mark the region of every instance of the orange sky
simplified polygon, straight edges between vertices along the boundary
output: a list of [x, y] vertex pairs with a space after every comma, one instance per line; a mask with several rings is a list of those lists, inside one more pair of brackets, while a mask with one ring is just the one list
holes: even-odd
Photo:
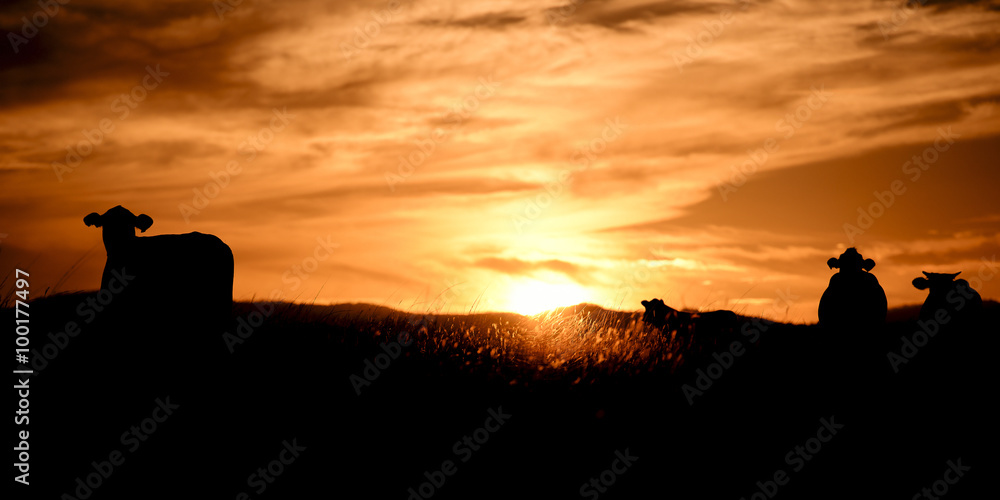
[[[1000, 92], [1000, 8], [997, 1], [931, 1], [906, 9], [901, 2], [721, 1], [448, 2], [252, 1], [232, 7], [201, 0], [134, 2], [74, 0], [43, 16], [34, 1], [5, 2], [0, 14], [5, 39], [0, 66], [0, 271], [28, 267], [34, 291], [97, 289], [105, 259], [99, 231], [82, 224], [84, 215], [120, 205], [155, 219], [148, 235], [197, 231], [219, 235], [236, 255], [235, 296], [326, 302], [360, 301], [424, 310], [448, 287], [446, 311], [538, 309], [587, 301], [610, 307], [639, 310], [639, 300], [659, 296], [675, 307], [725, 308], [790, 321], [816, 321], [816, 305], [831, 274], [825, 261], [852, 245], [877, 262], [874, 272], [887, 292], [890, 307], [921, 302], [926, 295], [909, 284], [921, 271], [962, 272], [986, 298], [1000, 298], [1000, 286], [989, 268], [1000, 248], [1000, 115], [993, 111]], [[901, 194], [875, 207], [873, 223], [862, 231], [857, 218], [895, 184]]]

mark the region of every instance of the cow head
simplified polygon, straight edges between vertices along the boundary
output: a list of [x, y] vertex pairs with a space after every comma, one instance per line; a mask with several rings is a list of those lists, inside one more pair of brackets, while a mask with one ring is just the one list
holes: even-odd
[[831, 269], [835, 268], [839, 268], [841, 273], [848, 272], [861, 272], [862, 270], [870, 272], [875, 266], [874, 260], [870, 259], [865, 259], [857, 251], [854, 247], [850, 247], [838, 258], [832, 258], [828, 260], [828, 265]]
[[[912, 281], [914, 287], [921, 290], [932, 289], [942, 289], [954, 287], [958, 283], [954, 279], [962, 272], [956, 273], [934, 273], [922, 272], [926, 276], [922, 278], [917, 278]], [[964, 280], [957, 280], [963, 282], [967, 287], [969, 283]]]
[[85, 216], [84, 221], [87, 226], [101, 227], [103, 231], [103, 239], [107, 250], [111, 251], [115, 246], [135, 238], [135, 229], [139, 228], [142, 233], [152, 225], [153, 221], [148, 215], [142, 214], [138, 216], [119, 205], [101, 214], [95, 212]]

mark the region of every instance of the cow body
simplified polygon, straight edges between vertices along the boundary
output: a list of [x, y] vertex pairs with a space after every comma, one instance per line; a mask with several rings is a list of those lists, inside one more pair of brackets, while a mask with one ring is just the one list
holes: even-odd
[[[93, 213], [84, 218], [86, 224], [102, 228], [107, 260], [102, 276], [100, 295], [109, 303], [105, 316], [117, 339], [123, 349], [127, 346], [148, 352], [163, 350], [163, 357], [177, 356], [177, 363], [196, 363], [216, 349], [218, 342], [231, 317], [234, 268], [234, 260], [232, 250], [216, 236], [196, 232], [143, 237], [135, 236], [136, 227], [144, 232], [153, 222], [147, 215], [136, 216], [120, 205], [102, 214]], [[202, 337], [211, 333], [219, 335], [209, 343], [203, 342]]]
[[983, 303], [980, 294], [970, 286], [966, 280], [960, 279], [955, 279], [960, 273], [948, 274], [923, 272], [925, 277], [912, 280], [914, 287], [921, 290], [929, 290], [928, 296], [921, 308], [919, 316], [922, 321], [935, 320], [936, 316], [946, 314], [949, 319], [956, 317], [960, 319], [967, 319], [976, 316], [983, 308]]
[[731, 311], [722, 310], [705, 312], [686, 312], [677, 310], [667, 306], [661, 299], [655, 298], [649, 301], [644, 300], [640, 303], [645, 307], [643, 321], [666, 332], [675, 332], [678, 337], [682, 339], [682, 343], [686, 344], [695, 331], [709, 335], [716, 336], [734, 329], [738, 323], [738, 316]]
[[123, 269], [135, 276], [132, 289], [128, 290], [130, 297], [151, 308], [172, 304], [180, 306], [182, 310], [208, 312], [213, 309], [223, 312], [227, 307], [231, 308], [234, 265], [232, 250], [216, 236], [195, 232], [184, 234], [137, 237], [120, 251], [113, 255], [109, 254], [102, 281], [102, 288], [107, 288], [115, 270]]
[[877, 279], [870, 271], [876, 265], [872, 259], [862, 259], [861, 255], [854, 248], [850, 248], [837, 259], [829, 259], [828, 264], [831, 269], [840, 267], [840, 271], [831, 277], [829, 284], [820, 301], [818, 313], [820, 325], [836, 327], [866, 327], [884, 324], [887, 312], [887, 301], [885, 293]]
[[155, 482], [162, 470], [177, 465], [176, 457], [195, 449], [204, 450], [205, 457], [218, 457], [226, 445], [235, 443], [227, 431], [239, 417], [226, 406], [231, 365], [222, 335], [228, 329], [232, 315], [234, 261], [232, 249], [216, 236], [194, 232], [143, 237], [136, 235], [136, 228], [144, 232], [153, 224], [148, 215], [137, 216], [119, 205], [102, 214], [92, 213], [83, 218], [86, 225], [101, 227], [107, 258], [101, 280], [101, 289], [91, 300], [100, 305], [87, 328], [89, 340], [80, 343], [89, 368], [78, 373], [94, 400], [93, 407], [102, 410], [89, 416], [93, 426], [103, 425], [109, 416], [142, 415], [153, 401], [176, 401], [183, 416], [171, 417], [162, 431], [164, 453], [157, 454], [147, 468], [136, 469], [139, 483]]

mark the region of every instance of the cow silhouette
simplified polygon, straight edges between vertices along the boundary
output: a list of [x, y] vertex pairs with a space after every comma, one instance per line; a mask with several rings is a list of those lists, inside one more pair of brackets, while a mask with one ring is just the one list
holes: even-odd
[[820, 300], [818, 313], [820, 324], [825, 326], [848, 327], [863, 327], [879, 325], [885, 322], [887, 311], [887, 301], [885, 293], [875, 276], [870, 272], [876, 264], [872, 259], [865, 259], [853, 247], [848, 249], [838, 258], [830, 258], [827, 263], [830, 268], [839, 268], [839, 272], [833, 275], [826, 290]]
[[725, 333], [735, 329], [738, 323], [738, 316], [731, 311], [723, 310], [704, 312], [686, 312], [677, 310], [667, 306], [661, 299], [655, 298], [649, 301], [644, 300], [640, 303], [646, 308], [642, 319], [646, 323], [661, 329], [665, 332], [675, 332], [680, 341], [682, 347], [687, 345], [691, 341], [693, 332], [700, 332], [714, 342]]
[[[83, 218], [86, 225], [101, 228], [107, 259], [101, 279], [101, 290], [91, 297], [95, 318], [84, 318], [93, 333], [88, 333], [89, 341], [79, 344], [90, 363], [76, 376], [89, 381], [89, 391], [102, 396], [89, 396], [86, 401], [103, 412], [89, 427], [99, 427], [108, 415], [119, 417], [146, 415], [155, 399], [156, 415], [168, 415], [170, 404], [179, 404], [179, 409], [154, 437], [167, 452], [151, 454], [135, 472], [135, 484], [150, 484], [161, 471], [174, 466], [184, 450], [205, 449], [205, 456], [220, 457], [235, 441], [227, 429], [239, 418], [227, 398], [232, 374], [223, 336], [232, 318], [234, 259], [232, 249], [216, 236], [196, 232], [137, 237], [137, 229], [145, 234], [154, 222], [147, 214], [136, 215], [120, 205], [101, 214], [92, 213]], [[207, 473], [192, 481], [211, 484]], [[179, 496], [179, 491], [170, 490], [169, 498]], [[210, 496], [219, 492], [209, 485]]]
[[940, 314], [947, 322], [953, 317], [964, 319], [974, 316], [983, 310], [983, 302], [980, 294], [969, 285], [968, 281], [961, 279], [955, 279], [960, 273], [933, 273], [923, 272], [924, 276], [914, 279], [912, 283], [916, 289], [929, 290], [928, 296], [921, 308], [919, 316], [921, 320], [931, 320]]
[[135, 234], [136, 229], [145, 232], [154, 222], [147, 214], [136, 215], [119, 205], [102, 214], [92, 213], [84, 218], [85, 225], [101, 227], [107, 256], [97, 300], [107, 305], [117, 319], [126, 319], [136, 331], [169, 331], [176, 336], [224, 328], [231, 316], [234, 272], [234, 260], [232, 250], [216, 236], [196, 232], [140, 237]]

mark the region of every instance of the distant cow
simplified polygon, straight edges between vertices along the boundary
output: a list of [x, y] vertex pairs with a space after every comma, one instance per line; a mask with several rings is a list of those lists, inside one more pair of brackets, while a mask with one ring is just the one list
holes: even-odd
[[721, 334], [736, 328], [738, 321], [737, 315], [731, 311], [723, 310], [704, 312], [687, 312], [679, 311], [668, 306], [660, 299], [656, 298], [649, 301], [644, 300], [640, 302], [645, 308], [643, 321], [667, 332], [676, 331], [678, 337], [684, 339], [683, 343], [687, 343], [693, 330], [716, 338]]
[[154, 221], [144, 214], [137, 216], [121, 206], [116, 206], [103, 214], [91, 213], [84, 218], [85, 225], [102, 227], [107, 259], [100, 286], [120, 315], [127, 314], [144, 322], [135, 326], [136, 330], [163, 328], [181, 329], [181, 333], [222, 327], [231, 315], [234, 271], [234, 262], [232, 250], [216, 236], [196, 232], [145, 237], [136, 237], [135, 229], [145, 232]]
[[928, 296], [921, 308], [919, 317], [923, 320], [933, 319], [941, 310], [948, 314], [948, 322], [953, 317], [966, 318], [980, 312], [983, 307], [982, 299], [979, 293], [970, 287], [969, 283], [963, 279], [955, 279], [960, 273], [947, 274], [922, 272], [926, 276], [914, 279], [912, 283], [917, 289], [924, 290], [930, 289]]
[[856, 327], [874, 326], [885, 322], [887, 311], [887, 301], [885, 293], [875, 276], [869, 272], [876, 266], [872, 259], [864, 259], [853, 247], [848, 249], [838, 258], [830, 258], [827, 263], [830, 268], [837, 268], [841, 270], [831, 277], [828, 287], [820, 299], [818, 314], [820, 323], [826, 326]]

